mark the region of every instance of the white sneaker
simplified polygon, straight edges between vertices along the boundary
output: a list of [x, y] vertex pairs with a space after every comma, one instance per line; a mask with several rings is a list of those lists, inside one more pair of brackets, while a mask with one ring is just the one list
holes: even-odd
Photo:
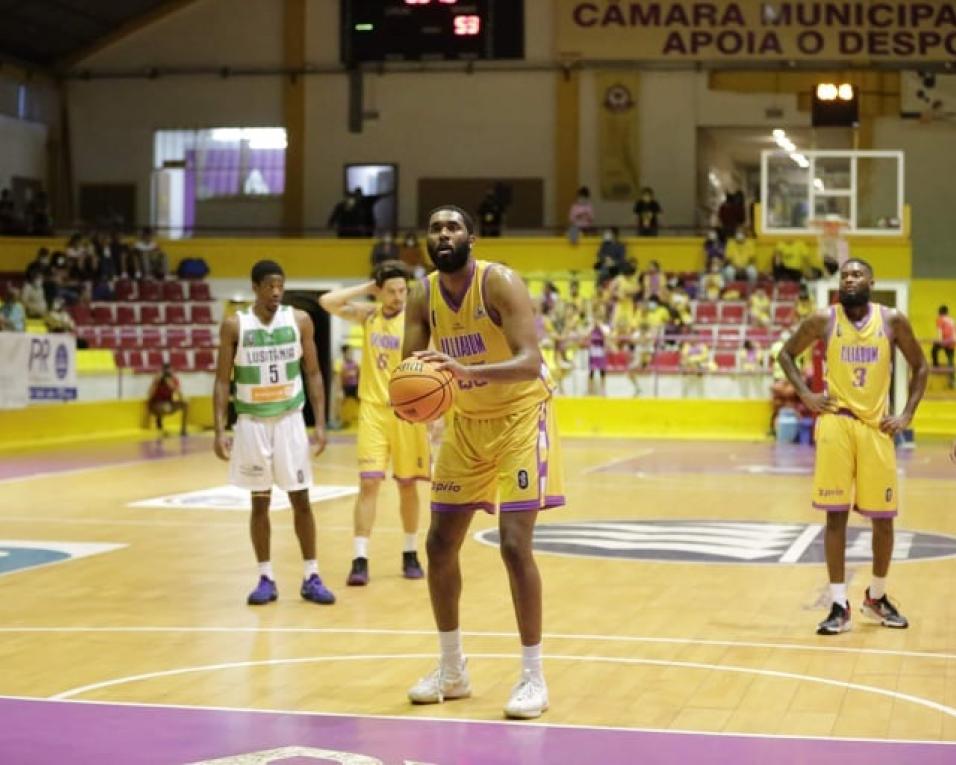
[[543, 676], [534, 674], [528, 670], [524, 670], [520, 679], [514, 688], [504, 710], [506, 717], [520, 719], [531, 719], [539, 717], [542, 713], [548, 709], [549, 704], [547, 687]]
[[470, 680], [463, 662], [459, 670], [455, 670], [445, 667], [441, 664], [430, 674], [422, 678], [408, 690], [408, 698], [412, 703], [421, 704], [427, 704], [442, 703], [445, 699], [450, 700], [471, 697], [471, 691]]

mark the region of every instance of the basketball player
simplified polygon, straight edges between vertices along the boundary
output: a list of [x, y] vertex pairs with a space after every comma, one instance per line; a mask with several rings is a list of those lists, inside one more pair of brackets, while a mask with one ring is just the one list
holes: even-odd
[[[532, 551], [532, 535], [538, 510], [563, 505], [561, 469], [551, 399], [553, 387], [539, 351], [531, 299], [523, 281], [509, 269], [473, 258], [474, 224], [469, 214], [454, 206], [442, 206], [431, 213], [426, 247], [437, 270], [408, 298], [403, 354], [434, 362], [451, 373], [457, 386], [452, 423], [447, 428], [433, 472], [431, 520], [427, 543], [429, 589], [442, 653], [438, 668], [409, 689], [409, 699], [416, 703], [436, 703], [472, 694], [463, 656], [459, 619], [459, 603], [462, 587], [459, 553], [475, 511], [499, 512], [501, 552], [508, 574], [522, 647], [522, 673], [503, 711], [513, 718], [535, 718], [548, 708], [548, 694], [542, 670], [542, 584]], [[430, 339], [439, 351], [426, 351]]]
[[[403, 575], [410, 580], [424, 577], [416, 552], [419, 509], [416, 481], [430, 479], [430, 458], [428, 432], [425, 425], [405, 422], [398, 419], [389, 405], [388, 385], [391, 372], [400, 364], [409, 273], [400, 261], [385, 261], [376, 267], [373, 281], [328, 292], [320, 297], [320, 305], [331, 314], [362, 325], [364, 333], [359, 380], [358, 458], [360, 487], [354, 511], [354, 554], [347, 585], [363, 586], [369, 583], [368, 544], [375, 517], [379, 489], [390, 461], [394, 478], [398, 481], [402, 525], [405, 533], [402, 562]], [[374, 295], [378, 300], [373, 304], [362, 298]]]
[[[251, 536], [261, 575], [257, 586], [247, 599], [249, 605], [262, 605], [277, 599], [277, 590], [270, 558], [270, 495], [273, 484], [287, 492], [294, 511], [294, 524], [304, 561], [304, 579], [300, 592], [302, 599], [321, 604], [335, 603], [334, 595], [325, 587], [319, 575], [316, 560], [315, 526], [308, 495], [312, 480], [309, 444], [302, 413], [305, 398], [299, 366], [304, 367], [309, 400], [315, 416], [315, 457], [325, 449], [324, 388], [317, 358], [312, 321], [306, 313], [281, 304], [284, 291], [284, 273], [277, 263], [266, 260], [255, 263], [251, 274], [255, 305], [226, 319], [221, 327], [214, 395], [215, 438], [214, 451], [219, 458], [230, 462], [230, 483], [252, 492]], [[235, 379], [235, 406], [238, 414], [233, 443], [225, 433], [230, 382]]]
[[[907, 318], [897, 311], [869, 302], [874, 278], [870, 264], [853, 257], [843, 264], [839, 273], [839, 304], [815, 313], [803, 321], [779, 353], [778, 362], [807, 408], [819, 415], [816, 427], [817, 450], [812, 506], [826, 512], [825, 549], [832, 601], [831, 613], [818, 626], [818, 635], [835, 635], [852, 629], [845, 576], [846, 527], [851, 507], [872, 521], [873, 578], [865, 593], [861, 613], [887, 627], [906, 628], [908, 623], [886, 596], [886, 581], [894, 543], [893, 518], [897, 515], [898, 499], [894, 437], [909, 426], [927, 385], [928, 366]], [[809, 389], [794, 359], [818, 339], [826, 342], [826, 391], [816, 394]], [[899, 348], [912, 370], [907, 401], [900, 415], [890, 416], [887, 409], [894, 348]]]

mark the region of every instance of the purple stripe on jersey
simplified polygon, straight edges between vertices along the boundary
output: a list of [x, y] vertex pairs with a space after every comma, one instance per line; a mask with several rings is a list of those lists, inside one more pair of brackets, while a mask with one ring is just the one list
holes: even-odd
[[494, 266], [489, 264], [485, 269], [483, 273], [480, 285], [480, 298], [482, 306], [484, 307], [489, 317], [495, 325], [500, 327], [502, 323], [501, 317], [499, 313], [488, 306], [485, 299], [486, 293], [486, 285], [487, 279]]
[[873, 303], [868, 303], [867, 307], [867, 311], [864, 317], [860, 320], [851, 322], [856, 329], [860, 330], [864, 328], [872, 316], [873, 312]]
[[858, 506], [854, 506], [854, 510], [864, 517], [871, 518], [892, 518], [898, 516], [898, 510], [889, 510], [873, 511], [859, 508]]
[[394, 475], [393, 478], [401, 484], [405, 484], [412, 483], [416, 481], [431, 481], [430, 476], [422, 475], [418, 475], [407, 477]]
[[815, 509], [824, 510], [828, 512], [847, 512], [851, 509], [849, 504], [837, 505], [822, 504], [813, 501], [812, 505]]
[[451, 512], [460, 511], [483, 510], [490, 514], [495, 514], [495, 504], [487, 502], [476, 502], [456, 504], [452, 503], [442, 503], [432, 501], [431, 506], [432, 512]]
[[530, 500], [526, 500], [513, 502], [504, 502], [500, 504], [500, 511], [505, 512], [517, 511], [536, 510], [541, 509], [542, 504], [540, 499], [534, 499]]
[[894, 337], [892, 328], [888, 318], [890, 310], [887, 306], [880, 305], [880, 309], [883, 326], [883, 331], [889, 343], [892, 345], [894, 341]]
[[360, 471], [360, 479], [383, 479], [386, 477], [386, 473], [382, 471]]
[[544, 509], [562, 506], [566, 505], [566, 499], [564, 495], [547, 495], [545, 499]]
[[471, 287], [473, 282], [476, 269], [476, 265], [473, 260], [470, 265], [470, 271], [468, 277], [468, 283], [465, 289], [462, 293], [460, 299], [457, 299], [447, 291], [445, 287], [442, 283], [440, 277], [437, 278], [439, 290], [446, 304], [453, 312], [457, 313], [460, 309], [463, 301]]

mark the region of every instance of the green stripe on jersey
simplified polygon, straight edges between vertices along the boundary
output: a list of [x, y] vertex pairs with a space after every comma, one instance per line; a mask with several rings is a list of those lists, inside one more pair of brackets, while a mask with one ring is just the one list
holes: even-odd
[[290, 344], [296, 342], [296, 329], [292, 326], [281, 326], [272, 331], [261, 329], [253, 329], [244, 331], [242, 339], [242, 343], [243, 347], [264, 347]]
[[286, 379], [289, 381], [293, 381], [300, 377], [300, 361], [298, 360], [291, 362], [287, 362], [286, 367]]
[[252, 366], [234, 365], [234, 380], [237, 384], [254, 385], [261, 384], [261, 368], [258, 366]]
[[269, 417], [276, 416], [288, 411], [300, 408], [304, 405], [305, 399], [304, 391], [300, 391], [295, 397], [284, 401], [253, 404], [243, 402], [237, 399], [234, 403], [237, 413], [242, 414], [248, 414], [259, 417]]

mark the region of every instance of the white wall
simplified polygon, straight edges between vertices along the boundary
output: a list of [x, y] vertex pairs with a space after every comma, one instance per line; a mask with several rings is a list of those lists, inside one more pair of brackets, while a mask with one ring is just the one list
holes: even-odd
[[11, 118], [0, 115], [0, 188], [9, 188], [11, 178], [15, 176], [36, 179], [46, 184], [47, 162], [46, 150], [48, 129], [45, 125]]

